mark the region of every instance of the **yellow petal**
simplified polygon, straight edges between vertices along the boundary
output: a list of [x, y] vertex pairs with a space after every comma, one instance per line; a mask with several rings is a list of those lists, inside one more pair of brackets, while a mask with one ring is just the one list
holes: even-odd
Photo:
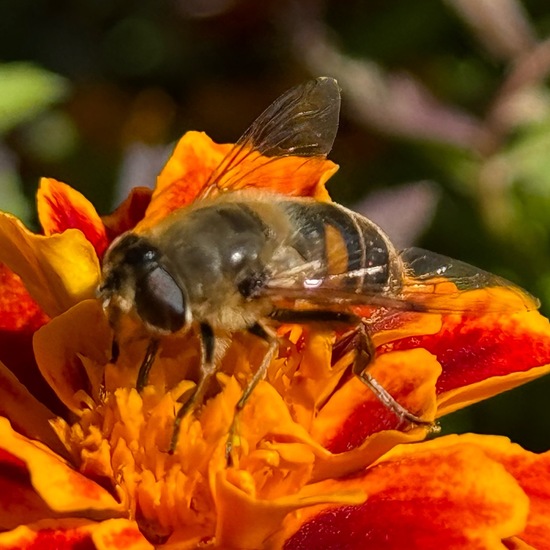
[[[106, 364], [109, 358], [111, 339], [111, 331], [99, 303], [95, 300], [86, 300], [55, 318], [36, 332], [33, 341], [36, 360], [42, 374], [64, 404], [76, 413], [82, 409], [81, 391], [90, 391], [92, 397], [97, 397], [103, 372], [102, 366]], [[87, 368], [86, 358], [91, 365]]]
[[24, 462], [28, 468], [32, 484], [37, 492], [52, 510], [59, 512], [85, 512], [90, 515], [90, 511], [104, 512], [112, 515], [121, 511], [120, 504], [104, 489], [91, 480], [86, 478], [74, 470], [61, 458], [37, 442], [32, 442], [14, 431], [6, 419], [0, 417], [0, 440], [4, 449]]
[[58, 315], [80, 301], [94, 296], [100, 273], [99, 263], [94, 249], [79, 230], [68, 230], [63, 233], [46, 237], [32, 233], [15, 217], [5, 213], [0, 213], [0, 260], [21, 277], [27, 289], [33, 298], [49, 316]]
[[0, 365], [0, 414], [8, 418], [17, 431], [28, 438], [38, 440], [56, 452], [65, 455], [65, 450], [49, 421], [55, 418], [54, 414], [44, 405], [35, 398], [1, 362]]

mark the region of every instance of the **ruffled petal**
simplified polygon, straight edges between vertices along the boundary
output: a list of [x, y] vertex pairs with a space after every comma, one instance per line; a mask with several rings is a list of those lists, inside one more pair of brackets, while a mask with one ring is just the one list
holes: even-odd
[[[171, 157], [159, 176], [155, 190], [144, 220], [138, 224], [138, 230], [153, 226], [174, 210], [191, 203], [204, 191], [210, 177], [233, 146], [229, 144], [216, 144], [206, 134], [198, 132], [187, 132], [179, 141]], [[227, 173], [221, 173], [215, 184], [221, 189], [238, 189], [252, 183], [255, 189], [262, 189], [277, 193], [298, 196], [314, 196], [321, 200], [328, 200], [328, 195], [324, 187], [325, 182], [337, 171], [337, 166], [328, 160], [293, 157], [280, 158], [275, 162], [254, 152], [246, 154], [236, 168]]]
[[109, 242], [121, 234], [134, 228], [137, 224], [143, 218], [151, 200], [152, 190], [145, 187], [136, 187], [131, 190], [128, 196], [116, 209], [113, 213], [101, 218], [106, 228]]
[[58, 516], [46, 503], [34, 489], [31, 484], [29, 472], [24, 462], [5, 450], [0, 449], [0, 495], [0, 530], [7, 530], [12, 529], [24, 523], [37, 521], [46, 518], [53, 518]]
[[[340, 489], [363, 488], [368, 495], [367, 502], [358, 506], [329, 507], [325, 506], [295, 514], [286, 520], [282, 529], [286, 536], [285, 549], [336, 548], [390, 550], [438, 548], [453, 549], [505, 549], [502, 541], [522, 531], [525, 527], [529, 506], [528, 498], [510, 473], [501, 464], [490, 458], [472, 439], [473, 435], [463, 442], [459, 436], [447, 436], [430, 442], [396, 447], [371, 468], [355, 477], [340, 480]], [[282, 538], [276, 538], [273, 545], [282, 544]]]
[[64, 454], [64, 448], [50, 423], [56, 416], [41, 402], [31, 395], [27, 388], [0, 362], [0, 414], [8, 419], [16, 431], [29, 438], [38, 440], [57, 453]]
[[[0, 362], [4, 364], [34, 396], [38, 396], [58, 413], [60, 404], [55, 396], [40, 374], [32, 350], [32, 339], [34, 332], [48, 321], [48, 317], [31, 297], [19, 277], [4, 264], [0, 264]], [[8, 394], [12, 392], [13, 387], [9, 384], [2, 388]], [[9, 400], [9, 396], [5, 394], [3, 401]], [[6, 410], [2, 406], [0, 410]]]
[[[341, 386], [321, 409], [311, 429], [313, 437], [329, 450], [330, 454], [318, 458], [312, 477], [316, 480], [347, 475], [366, 467], [399, 443], [409, 443], [425, 439], [429, 427], [412, 427], [387, 408], [358, 378], [354, 377]], [[405, 408], [428, 422], [434, 421], [436, 410], [435, 384], [442, 368], [434, 357], [423, 349], [391, 353], [380, 356], [369, 369], [369, 373]]]
[[94, 295], [100, 274], [99, 262], [95, 251], [91, 244], [79, 230], [70, 229], [61, 234], [48, 236], [34, 235], [16, 217], [0, 212], [0, 260], [20, 277], [31, 296], [46, 314], [52, 317], [68, 309], [73, 305]]
[[77, 519], [64, 519], [62, 520], [46, 520], [27, 525], [23, 525], [11, 531], [0, 534], [0, 550], [41, 550], [45, 549], [66, 550], [113, 550], [117, 549], [134, 550], [153, 550], [153, 546], [140, 533], [135, 523], [125, 519], [113, 519], [98, 523]]
[[471, 437], [473, 442], [482, 447], [488, 456], [504, 465], [508, 472], [515, 477], [521, 487], [530, 499], [529, 515], [526, 528], [518, 537], [522, 542], [540, 550], [550, 550], [550, 452], [539, 454], [530, 452], [502, 437], [495, 437], [486, 436], [481, 438], [474, 436], [464, 436], [465, 438]]
[[52, 510], [59, 513], [80, 512], [89, 517], [96, 517], [100, 512], [112, 516], [121, 513], [121, 506], [109, 492], [91, 480], [72, 469], [66, 462], [39, 443], [31, 441], [14, 431], [6, 419], [0, 417], [0, 441], [2, 441], [2, 449], [22, 461], [27, 469], [31, 484], [37, 493]]
[[[424, 348], [436, 356], [443, 369], [437, 384], [438, 400], [438, 417], [465, 406], [490, 397], [550, 372], [550, 323], [536, 311], [524, 311], [514, 313], [487, 313], [476, 316], [472, 315], [450, 314], [442, 315], [442, 329], [435, 334], [405, 338], [389, 344], [385, 349], [398, 350]], [[491, 289], [491, 296], [510, 292], [505, 289]]]
[[[317, 486], [312, 485], [307, 487], [299, 493], [285, 497], [263, 500], [256, 498], [238, 486], [243, 480], [237, 480], [231, 471], [219, 472], [215, 489], [216, 493], [218, 518], [215, 540], [218, 547], [225, 548], [265, 548], [269, 536], [278, 531], [285, 517], [291, 512], [323, 503], [353, 505], [365, 502], [366, 496], [362, 489], [341, 490], [336, 486], [321, 485]], [[242, 521], [234, 521], [236, 517], [244, 519]]]
[[42, 374], [62, 402], [73, 412], [80, 412], [88, 397], [97, 398], [103, 374], [103, 367], [110, 359], [112, 333], [101, 307], [97, 300], [86, 300], [75, 306], [40, 329], [34, 336], [34, 349], [36, 360]]
[[79, 229], [94, 248], [98, 257], [102, 256], [108, 244], [104, 225], [93, 205], [80, 193], [66, 184], [50, 178], [42, 178], [37, 195], [37, 207], [39, 219], [46, 236], [61, 233], [68, 229]]

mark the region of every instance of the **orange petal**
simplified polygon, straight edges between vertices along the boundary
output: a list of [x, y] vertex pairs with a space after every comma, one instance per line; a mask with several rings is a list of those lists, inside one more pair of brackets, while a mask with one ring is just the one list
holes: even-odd
[[[321, 443], [334, 453], [340, 453], [352, 450], [364, 442], [367, 437], [382, 430], [398, 429], [402, 422], [400, 418], [383, 404], [357, 377], [353, 377], [336, 392], [318, 414], [311, 434], [320, 438]], [[407, 352], [390, 353], [380, 356], [369, 368], [369, 373], [403, 406], [410, 412], [431, 422], [435, 417], [435, 383], [441, 371], [441, 367], [435, 358], [424, 350], [411, 350]]]
[[94, 482], [74, 470], [62, 459], [39, 443], [30, 441], [13, 430], [6, 419], [0, 417], [0, 441], [3, 449], [23, 462], [28, 471], [31, 483], [37, 493], [52, 510], [60, 513], [79, 512], [90, 517], [96, 517], [100, 513], [111, 515], [120, 513], [121, 507], [111, 494]]
[[[388, 349], [398, 350], [423, 348], [433, 353], [441, 364], [443, 370], [437, 384], [438, 398], [438, 416], [442, 415], [517, 386], [550, 371], [550, 325], [548, 320], [535, 311], [502, 314], [492, 313], [478, 316], [454, 315], [442, 315], [442, 327], [439, 333], [403, 339], [392, 343]], [[499, 289], [491, 289], [493, 294]]]
[[29, 438], [38, 440], [56, 452], [64, 454], [64, 448], [49, 421], [55, 418], [54, 414], [41, 402], [31, 395], [27, 388], [0, 362], [0, 414], [8, 419], [16, 431]]
[[[217, 547], [226, 548], [266, 548], [265, 541], [278, 530], [284, 518], [292, 511], [323, 503], [343, 503], [350, 505], [364, 502], [366, 496], [362, 490], [345, 490], [339, 491], [339, 487], [332, 487], [330, 492], [326, 487], [321, 485], [317, 488], [313, 486], [307, 486], [303, 492], [291, 496], [266, 500], [261, 500], [250, 495], [238, 485], [243, 482], [238, 479], [236, 473], [231, 470], [225, 470], [218, 473], [215, 487], [218, 517], [215, 539]], [[234, 520], [240, 517], [240, 521]]]
[[[313, 476], [315, 480], [344, 476], [364, 468], [399, 443], [409, 443], [425, 439], [428, 429], [424, 427], [412, 428], [404, 423], [391, 411], [357, 378], [353, 377], [340, 388], [319, 412], [312, 428], [312, 436], [333, 453], [317, 459]], [[435, 384], [441, 369], [435, 358], [423, 349], [405, 352], [389, 353], [378, 358], [369, 370], [376, 380], [408, 410], [429, 421], [434, 419], [436, 407]]]
[[141, 535], [135, 522], [124, 519], [113, 519], [98, 523], [88, 521], [80, 519], [65, 519], [61, 520], [46, 520], [27, 525], [23, 525], [9, 532], [0, 534], [0, 550], [41, 550], [45, 549], [66, 550], [112, 550], [116, 549], [137, 550], [153, 550], [153, 546]]
[[36, 521], [40, 519], [57, 517], [57, 514], [50, 509], [45, 502], [37, 493], [31, 485], [29, 473], [24, 462], [4, 450], [0, 449], [0, 495], [0, 530], [12, 529], [26, 522]]
[[92, 538], [97, 550], [112, 550], [116, 549], [135, 550], [154, 550], [153, 545], [148, 542], [140, 532], [136, 523], [126, 519], [110, 519], [94, 526], [92, 533]]
[[223, 159], [225, 155], [230, 149], [231, 145], [220, 145], [213, 142], [206, 134], [198, 132], [187, 132], [179, 141], [172, 155], [157, 179], [157, 184], [144, 219], [138, 226], [139, 230], [151, 226], [165, 218], [168, 213], [195, 200], [204, 186], [208, 178]]
[[517, 536], [525, 543], [539, 550], [550, 549], [550, 452], [538, 454], [527, 451], [516, 444], [511, 444], [506, 438], [485, 436], [480, 442], [473, 436], [478, 445], [482, 445], [484, 450], [490, 457], [504, 465], [507, 471], [516, 478], [519, 484], [530, 499], [530, 505], [527, 526], [524, 532]]
[[521, 532], [525, 526], [529, 504], [528, 498], [511, 475], [498, 463], [487, 456], [472, 440], [473, 435], [463, 442], [459, 436], [451, 436], [424, 443], [398, 446], [365, 472], [355, 477], [339, 480], [340, 489], [363, 488], [369, 496], [365, 504], [357, 506], [329, 507], [325, 506], [303, 511], [286, 520], [275, 544], [284, 545], [284, 549], [335, 548], [390, 550], [438, 548], [453, 549], [503, 549], [502, 540]]
[[[34, 348], [36, 360], [42, 374], [62, 402], [72, 411], [77, 412], [82, 409], [82, 391], [92, 397], [97, 398], [103, 373], [101, 366], [108, 362], [111, 350], [112, 334], [100, 304], [95, 300], [87, 300], [80, 303], [41, 328], [34, 336]], [[86, 360], [90, 366], [88, 370]]]
[[[31, 297], [19, 277], [4, 264], [0, 264], [0, 362], [7, 366], [30, 391], [34, 395], [45, 401], [58, 412], [60, 404], [39, 373], [32, 350], [32, 338], [35, 331], [47, 322], [48, 318], [38, 305]], [[10, 387], [6, 387], [6, 391], [10, 391]]]
[[139, 221], [143, 218], [151, 200], [152, 190], [145, 187], [137, 187], [132, 189], [127, 198], [117, 208], [114, 212], [109, 215], [101, 217], [106, 228], [109, 240], [110, 241], [125, 232], [134, 228]]
[[94, 295], [100, 272], [97, 256], [91, 244], [80, 231], [72, 229], [48, 237], [34, 234], [24, 227], [18, 219], [8, 214], [0, 213], [0, 262], [4, 263], [21, 278], [30, 295], [47, 315], [54, 316], [68, 309], [74, 304]]
[[98, 257], [102, 256], [108, 244], [104, 225], [92, 204], [79, 192], [67, 185], [51, 178], [42, 178], [37, 195], [37, 206], [39, 219], [46, 236], [61, 233], [68, 229], [79, 229], [95, 249]]
[[[232, 148], [231, 144], [216, 144], [206, 134], [197, 132], [187, 132], [179, 141], [171, 157], [159, 176], [155, 190], [144, 220], [138, 224], [138, 231], [150, 227], [166, 217], [171, 211], [191, 203], [204, 191], [209, 178]], [[337, 166], [329, 161], [299, 157], [278, 158], [275, 163], [270, 159], [258, 159], [258, 153], [252, 152], [243, 156], [243, 161], [230, 173], [221, 174], [216, 184], [221, 189], [241, 188], [247, 185], [276, 193], [298, 196], [314, 196], [321, 200], [328, 200], [328, 195], [324, 187], [325, 182], [337, 171]]]
[[325, 184], [332, 175], [338, 170], [338, 166], [331, 161], [315, 157], [311, 158], [295, 156], [281, 157], [265, 157], [253, 150], [242, 153], [242, 160], [236, 169], [221, 174], [217, 182], [217, 187], [221, 190], [234, 191], [239, 189], [248, 188], [276, 193], [287, 196], [311, 196], [323, 201], [330, 200]]

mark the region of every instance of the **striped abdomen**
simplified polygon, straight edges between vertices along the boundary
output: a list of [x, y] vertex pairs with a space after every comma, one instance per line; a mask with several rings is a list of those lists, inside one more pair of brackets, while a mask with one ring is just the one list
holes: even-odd
[[357, 291], [387, 288], [401, 280], [400, 274], [396, 272], [399, 268], [395, 260], [395, 252], [388, 239], [378, 226], [369, 220], [337, 204], [308, 201], [283, 201], [280, 205], [292, 222], [294, 232], [291, 244], [307, 262], [317, 263], [318, 267], [316, 275], [322, 278], [328, 275], [349, 274], [345, 277], [333, 278], [335, 286], [343, 286]]

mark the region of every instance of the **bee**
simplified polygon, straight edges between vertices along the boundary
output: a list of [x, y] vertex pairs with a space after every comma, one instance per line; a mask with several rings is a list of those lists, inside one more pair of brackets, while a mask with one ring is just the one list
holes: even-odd
[[[514, 310], [538, 308], [538, 301], [508, 281], [457, 260], [417, 248], [397, 251], [381, 228], [368, 219], [336, 203], [273, 193], [256, 188], [258, 174], [268, 163], [270, 169], [290, 156], [304, 159], [292, 175], [297, 180], [304, 176], [304, 169], [312, 163], [324, 161], [332, 147], [338, 127], [341, 91], [333, 78], [321, 77], [288, 90], [260, 115], [206, 181], [196, 201], [169, 214], [156, 225], [138, 232], [130, 231], [117, 238], [106, 252], [98, 294], [113, 325], [121, 315], [136, 315], [151, 339], [135, 385], [140, 392], [145, 385], [163, 336], [183, 332], [195, 327], [201, 339], [201, 374], [193, 394], [177, 413], [170, 450], [175, 451], [181, 419], [203, 400], [207, 388], [218, 367], [227, 336], [244, 330], [265, 341], [266, 354], [237, 402], [235, 415], [243, 408], [257, 383], [263, 378], [280, 345], [275, 330], [282, 323], [320, 323], [347, 325], [358, 330], [356, 357], [353, 371], [398, 417], [420, 425], [424, 421], [405, 409], [367, 372], [375, 350], [356, 306], [377, 308], [389, 315], [399, 311], [476, 313], [477, 304], [459, 300], [465, 290], [507, 286], [519, 299], [508, 307]], [[442, 279], [454, 283], [456, 291], [441, 295], [435, 288]]]

